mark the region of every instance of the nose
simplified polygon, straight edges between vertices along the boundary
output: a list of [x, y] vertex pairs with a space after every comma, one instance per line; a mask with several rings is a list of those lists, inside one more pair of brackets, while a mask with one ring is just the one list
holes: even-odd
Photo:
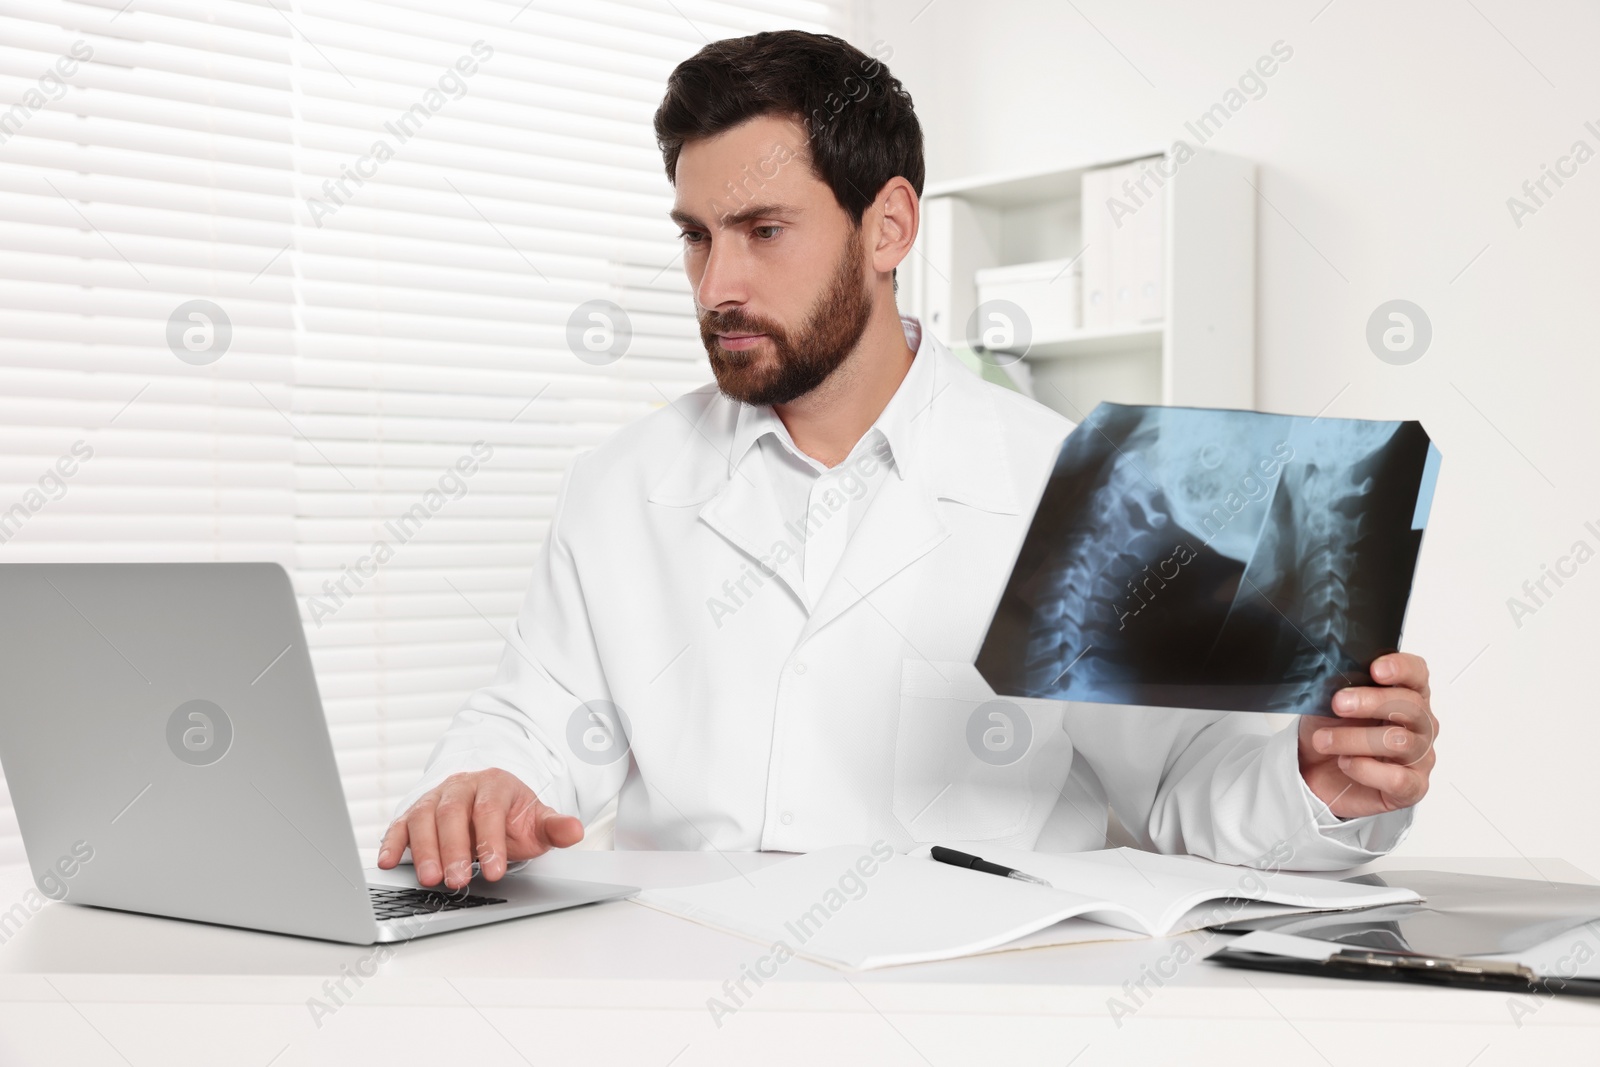
[[745, 302], [748, 295], [744, 265], [737, 253], [736, 237], [725, 236], [713, 241], [711, 250], [705, 256], [700, 276], [695, 286], [695, 297], [699, 306], [707, 311], [717, 312], [726, 311]]

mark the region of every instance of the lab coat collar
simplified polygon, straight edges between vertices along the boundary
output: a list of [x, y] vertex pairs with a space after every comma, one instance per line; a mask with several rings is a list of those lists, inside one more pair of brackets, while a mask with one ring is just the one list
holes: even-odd
[[[922, 332], [920, 322], [912, 316], [900, 316], [901, 326], [914, 358], [903, 379], [881, 413], [855, 446], [856, 450], [876, 447], [874, 441], [880, 433], [887, 444], [891, 468], [903, 479], [914, 465], [916, 423], [913, 418], [931, 401], [933, 384], [933, 364], [937, 361], [931, 345], [925, 354], [921, 346]], [[740, 403], [729, 455], [728, 473], [730, 478], [748, 450], [770, 432], [790, 451], [802, 456], [781, 418], [770, 405], [752, 405]]]
[[[992, 391], [998, 388], [971, 372], [937, 337], [923, 331], [917, 318], [902, 315], [902, 324], [918, 353], [904, 383], [912, 388], [898, 390], [879, 421], [902, 475], [918, 474], [914, 481], [934, 499], [948, 499], [992, 513], [1015, 514], [1022, 508], [1012, 475], [1015, 465]], [[650, 502], [671, 506], [689, 506], [731, 493], [738, 497], [765, 482], [758, 450], [750, 449], [763, 431], [763, 418], [782, 424], [770, 408], [754, 408], [717, 393], [713, 393], [681, 448], [650, 494]]]

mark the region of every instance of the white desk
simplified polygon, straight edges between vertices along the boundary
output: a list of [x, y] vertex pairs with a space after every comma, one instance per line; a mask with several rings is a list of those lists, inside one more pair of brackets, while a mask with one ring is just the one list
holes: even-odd
[[[848, 975], [798, 958], [788, 962], [718, 1027], [706, 1004], [767, 948], [627, 902], [614, 902], [414, 941], [402, 946], [318, 1026], [307, 1003], [329, 980], [371, 956], [375, 950], [58, 904], [45, 906], [0, 948], [0, 1063], [135, 1067], [412, 1063], [485, 1065], [618, 1064], [658, 1067], [716, 1064], [1052, 1065], [1270, 1063], [1277, 1067], [1594, 1063], [1600, 1056], [1600, 1001], [1516, 999], [1537, 1009], [1517, 1019], [1505, 994], [1316, 979], [1228, 969], [1200, 961], [1221, 935], [1047, 948]], [[553, 854], [534, 866], [550, 873], [646, 886], [694, 883], [786, 859], [780, 854], [569, 852]], [[1399, 856], [1374, 867], [1445, 869], [1584, 882], [1595, 880], [1556, 860], [1449, 860]], [[1135, 999], [1125, 987], [1149, 967], [1170, 973], [1182, 941], [1197, 957]], [[0, 910], [11, 906], [31, 883], [23, 870], [0, 877]], [[1112, 997], [1135, 1011], [1114, 1020]]]

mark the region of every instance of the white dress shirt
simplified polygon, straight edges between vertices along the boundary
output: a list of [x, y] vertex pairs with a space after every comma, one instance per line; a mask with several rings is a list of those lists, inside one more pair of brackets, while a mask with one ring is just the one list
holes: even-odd
[[[845, 546], [870, 506], [884, 477], [904, 477], [897, 453], [909, 453], [911, 423], [917, 414], [913, 406], [927, 401], [930, 361], [915, 361], [882, 412], [841, 462], [831, 468], [799, 449], [782, 420], [770, 406], [741, 406], [731, 459], [736, 464], [753, 441], [759, 447], [785, 528], [795, 536], [808, 609], [815, 606], [844, 552]], [[908, 327], [908, 341], [920, 327]]]

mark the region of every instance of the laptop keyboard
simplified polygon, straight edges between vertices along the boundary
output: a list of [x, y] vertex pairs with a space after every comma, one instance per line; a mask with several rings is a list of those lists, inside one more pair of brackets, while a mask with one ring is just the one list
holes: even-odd
[[373, 885], [369, 884], [368, 889], [375, 915], [380, 922], [409, 916], [451, 911], [505, 903], [506, 899], [477, 895], [462, 895], [421, 888], [401, 888]]

